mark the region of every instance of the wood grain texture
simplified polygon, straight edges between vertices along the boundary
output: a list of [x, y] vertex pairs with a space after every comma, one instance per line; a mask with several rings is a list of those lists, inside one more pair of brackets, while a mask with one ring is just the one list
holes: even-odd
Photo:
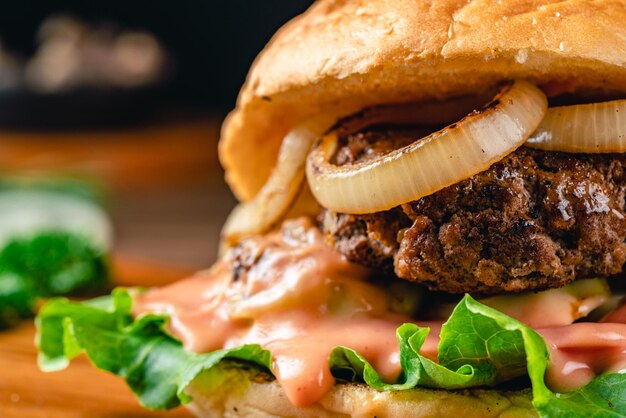
[[217, 139], [219, 135], [220, 118], [216, 116], [211, 118], [190, 118], [178, 121], [167, 116], [162, 122], [128, 129], [44, 131], [0, 131], [0, 163], [6, 172], [30, 171], [60, 173], [85, 176], [97, 179], [112, 189], [136, 192], [140, 190], [162, 190], [168, 187], [186, 187], [190, 185], [208, 185], [221, 181], [221, 172], [217, 157]]

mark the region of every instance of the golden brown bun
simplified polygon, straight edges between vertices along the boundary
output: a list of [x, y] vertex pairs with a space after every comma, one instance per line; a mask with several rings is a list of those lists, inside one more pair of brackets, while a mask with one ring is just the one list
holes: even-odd
[[296, 408], [288, 401], [279, 385], [254, 371], [247, 371], [237, 368], [226, 368], [222, 365], [205, 373], [194, 382], [188, 392], [193, 398], [193, 402], [187, 406], [198, 418], [221, 417], [293, 417], [314, 418], [337, 417], [370, 417], [455, 418], [533, 418], [538, 417], [530, 402], [530, 390], [511, 392], [477, 389], [461, 391], [432, 390], [420, 388], [406, 391], [392, 392], [379, 392], [361, 384], [338, 384], [321, 400], [316, 404], [305, 408]]
[[223, 127], [220, 154], [230, 185], [240, 199], [247, 200], [254, 196], [265, 181], [273, 165], [280, 142], [287, 130], [304, 117], [339, 104], [346, 113], [375, 104], [447, 97], [484, 90], [488, 86], [504, 79], [524, 78], [545, 86], [547, 91], [566, 91], [584, 95], [625, 94], [626, 87], [626, 1], [567, 0], [556, 2], [552, 0], [438, 0], [322, 0], [280, 30], [257, 59], [241, 92], [236, 109], [232, 112]]

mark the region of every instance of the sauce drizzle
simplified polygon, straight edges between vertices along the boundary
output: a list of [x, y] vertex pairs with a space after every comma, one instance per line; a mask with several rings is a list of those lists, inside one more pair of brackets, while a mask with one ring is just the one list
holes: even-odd
[[[281, 233], [247, 241], [236, 251], [230, 253], [210, 270], [164, 288], [156, 289], [134, 297], [134, 315], [148, 312], [169, 314], [170, 330], [190, 351], [204, 352], [250, 344], [258, 344], [272, 352], [273, 358], [272, 370], [293, 405], [302, 406], [316, 403], [336, 382], [330, 371], [328, 359], [333, 348], [340, 345], [354, 349], [370, 362], [386, 381], [395, 382], [401, 371], [396, 330], [402, 323], [415, 322], [410, 316], [390, 312], [390, 296], [381, 286], [368, 281], [369, 271], [351, 263], [324, 243], [320, 232], [304, 219], [287, 223]], [[421, 322], [421, 326], [431, 326], [431, 334], [423, 346], [422, 354], [435, 359], [441, 322]]]

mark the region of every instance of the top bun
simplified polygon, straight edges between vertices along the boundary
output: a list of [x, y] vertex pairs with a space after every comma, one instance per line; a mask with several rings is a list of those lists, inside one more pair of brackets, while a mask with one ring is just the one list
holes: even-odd
[[589, 97], [624, 95], [626, 90], [626, 0], [601, 1], [571, 0], [556, 2], [552, 0], [437, 0], [319, 0], [307, 11], [280, 29], [254, 63], [238, 99], [237, 106], [224, 123], [219, 151], [229, 184], [241, 200], [248, 200], [256, 194], [271, 172], [283, 136], [298, 120], [340, 104], [342, 113], [349, 113], [371, 105], [443, 98], [484, 91], [502, 80], [522, 78], [538, 84], [550, 95], [568, 93]]

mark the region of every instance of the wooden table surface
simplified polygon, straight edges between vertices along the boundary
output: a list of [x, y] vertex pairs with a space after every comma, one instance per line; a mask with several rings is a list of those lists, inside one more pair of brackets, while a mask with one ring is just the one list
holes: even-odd
[[[0, 333], [0, 418], [129, 418], [170, 417], [175, 418], [192, 417], [183, 407], [167, 412], [154, 412], [143, 409], [138, 403], [121, 378], [98, 370], [90, 364], [86, 358], [81, 357], [72, 362], [69, 368], [61, 372], [45, 373], [39, 370], [36, 363], [36, 350], [33, 342], [35, 330], [32, 321], [26, 320], [18, 327]], [[162, 285], [186, 276], [191, 271], [167, 268], [154, 263], [145, 263], [118, 257], [115, 272], [118, 285]]]

